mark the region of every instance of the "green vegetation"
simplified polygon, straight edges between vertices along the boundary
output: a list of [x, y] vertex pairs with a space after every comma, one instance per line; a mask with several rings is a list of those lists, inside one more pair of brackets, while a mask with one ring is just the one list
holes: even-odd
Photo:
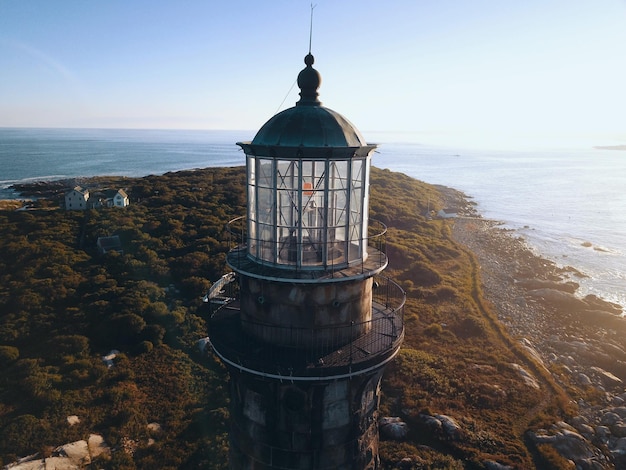
[[[59, 199], [35, 202], [33, 211], [0, 210], [0, 462], [2, 466], [22, 456], [86, 437], [91, 432], [99, 432], [117, 452], [99, 468], [227, 468], [228, 373], [211, 355], [201, 355], [195, 342], [206, 335], [206, 314], [201, 295], [224, 273], [228, 240], [222, 228], [229, 219], [245, 213], [245, 175], [242, 167], [188, 171], [135, 179], [95, 178], [91, 183], [126, 188], [132, 202], [128, 208], [69, 212], [57, 210]], [[372, 169], [371, 217], [383, 221], [389, 228], [386, 246], [391, 265], [386, 274], [398, 281], [408, 293], [405, 346], [384, 377], [382, 413], [402, 416], [412, 429], [407, 442], [381, 442], [381, 458], [386, 468], [394, 468], [402, 457], [411, 458], [429, 468], [479, 468], [488, 459], [521, 468], [532, 468], [535, 464], [522, 436], [531, 423], [537, 428], [561, 412], [555, 401], [559, 391], [546, 377], [540, 391], [525, 386], [512, 362], [533, 369], [532, 361], [502, 332], [480, 295], [472, 256], [451, 240], [447, 221], [426, 219], [426, 210], [442, 208], [441, 195], [436, 188], [386, 170]], [[461, 440], [452, 441], [433, 436], [419, 423], [420, 412], [453, 415], [465, 430]], [[119, 235], [124, 252], [97, 253], [97, 237]], [[120, 351], [110, 369], [101, 358], [113, 349]], [[563, 463], [540, 448], [536, 461]], [[70, 427], [66, 419], [76, 414], [81, 422]], [[158, 422], [159, 431], [147, 426]]]

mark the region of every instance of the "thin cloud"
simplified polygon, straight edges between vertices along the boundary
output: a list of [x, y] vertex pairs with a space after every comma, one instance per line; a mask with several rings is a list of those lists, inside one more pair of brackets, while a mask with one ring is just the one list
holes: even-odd
[[0, 39], [0, 43], [26, 54], [50, 70], [61, 76], [82, 98], [86, 99], [88, 95], [85, 88], [84, 84], [70, 69], [50, 55], [26, 43], [10, 40]]

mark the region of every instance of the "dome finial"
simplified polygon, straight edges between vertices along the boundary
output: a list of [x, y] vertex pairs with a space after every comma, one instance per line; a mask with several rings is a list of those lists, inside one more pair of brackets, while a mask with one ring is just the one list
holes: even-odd
[[322, 104], [318, 99], [318, 94], [317, 90], [321, 83], [321, 76], [317, 70], [312, 67], [314, 60], [314, 56], [310, 53], [305, 56], [304, 61], [307, 67], [299, 73], [297, 80], [298, 85], [301, 90], [299, 94], [301, 98], [295, 105], [309, 105], [318, 106]]

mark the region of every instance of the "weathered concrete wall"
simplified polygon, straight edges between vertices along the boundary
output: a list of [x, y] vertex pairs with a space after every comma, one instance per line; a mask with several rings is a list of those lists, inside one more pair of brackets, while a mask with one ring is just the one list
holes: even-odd
[[[280, 283], [241, 276], [241, 314], [242, 324], [246, 332], [260, 339], [277, 345], [293, 347], [309, 347], [324, 342], [336, 344], [349, 341], [369, 331], [372, 312], [372, 291], [373, 279], [329, 283], [307, 284]], [[257, 324], [276, 326], [276, 328], [261, 327]]]
[[231, 370], [231, 402], [230, 463], [232, 469], [323, 469], [358, 470], [378, 468], [378, 433], [377, 420], [382, 372], [381, 368], [376, 371], [349, 379], [320, 382], [307, 382], [281, 383]]

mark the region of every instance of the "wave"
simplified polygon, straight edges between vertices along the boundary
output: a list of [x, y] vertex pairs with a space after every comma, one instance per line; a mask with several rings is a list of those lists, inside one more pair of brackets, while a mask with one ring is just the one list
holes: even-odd
[[51, 181], [65, 179], [71, 177], [63, 174], [55, 174], [53, 175], [47, 175], [28, 177], [18, 179], [4, 180], [0, 180], [0, 188], [5, 189], [12, 185], [25, 183], [24, 184], [40, 181]]

